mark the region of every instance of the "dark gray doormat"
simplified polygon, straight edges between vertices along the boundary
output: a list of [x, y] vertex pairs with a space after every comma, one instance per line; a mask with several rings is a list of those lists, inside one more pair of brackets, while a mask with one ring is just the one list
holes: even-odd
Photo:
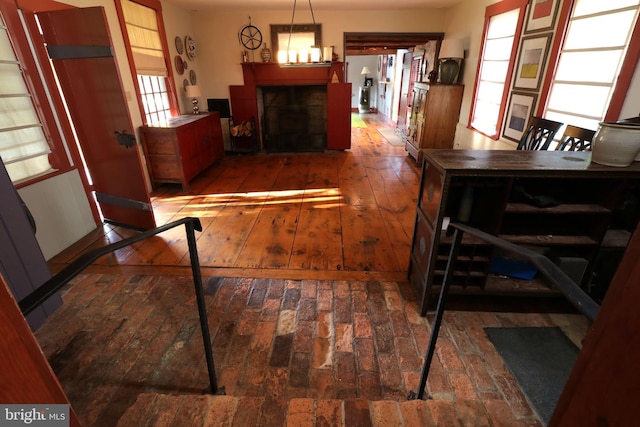
[[487, 327], [484, 330], [514, 376], [523, 392], [541, 419], [547, 425], [549, 421], [580, 350], [573, 343], [558, 327], [519, 327], [515, 328]]

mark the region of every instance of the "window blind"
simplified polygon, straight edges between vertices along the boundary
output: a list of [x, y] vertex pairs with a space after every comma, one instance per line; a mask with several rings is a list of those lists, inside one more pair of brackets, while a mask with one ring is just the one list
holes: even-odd
[[134, 58], [134, 63], [137, 74], [159, 76], [168, 76], [162, 46], [160, 38], [155, 10], [129, 0], [122, 0], [121, 2], [132, 53]]
[[21, 66], [14, 52], [8, 31], [3, 19], [0, 14], [0, 58], [0, 156], [12, 181], [17, 182], [46, 173], [52, 170], [48, 157], [51, 151], [41, 123], [34, 106], [32, 98], [25, 83]]

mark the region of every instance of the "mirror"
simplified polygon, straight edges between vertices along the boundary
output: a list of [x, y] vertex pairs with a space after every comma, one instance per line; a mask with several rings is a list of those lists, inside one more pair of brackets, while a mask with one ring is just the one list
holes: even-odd
[[[321, 31], [321, 24], [303, 24], [290, 26], [290, 24], [271, 24], [271, 37], [272, 51], [277, 55], [278, 50], [287, 50], [287, 44], [291, 49], [296, 50], [308, 48], [312, 46], [322, 48]], [[290, 27], [291, 29], [291, 40], [289, 44]]]

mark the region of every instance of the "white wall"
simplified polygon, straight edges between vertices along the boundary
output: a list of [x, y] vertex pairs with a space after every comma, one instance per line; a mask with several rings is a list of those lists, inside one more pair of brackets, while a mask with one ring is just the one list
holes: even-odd
[[[204, 98], [229, 98], [229, 85], [242, 85], [241, 53], [243, 49], [238, 40], [238, 32], [249, 23], [248, 16], [252, 18], [252, 24], [260, 29], [266, 42], [271, 48], [270, 24], [285, 24], [291, 22], [291, 9], [276, 10], [272, 9], [242, 8], [230, 8], [212, 12], [192, 12], [193, 34], [198, 46], [198, 65], [202, 76], [200, 80]], [[331, 11], [314, 9], [315, 22], [322, 25], [322, 45], [327, 46], [334, 45], [340, 61], [344, 61], [343, 32], [443, 32], [445, 11], [441, 9], [352, 11], [348, 10]], [[308, 9], [299, 5], [296, 10], [295, 23], [312, 23]], [[255, 62], [261, 62], [259, 51], [255, 51]], [[168, 33], [168, 38], [172, 40], [175, 34]]]
[[21, 188], [18, 192], [33, 215], [37, 227], [36, 238], [45, 258], [49, 259], [84, 236], [96, 227], [88, 200], [77, 170], [74, 170], [26, 187]]

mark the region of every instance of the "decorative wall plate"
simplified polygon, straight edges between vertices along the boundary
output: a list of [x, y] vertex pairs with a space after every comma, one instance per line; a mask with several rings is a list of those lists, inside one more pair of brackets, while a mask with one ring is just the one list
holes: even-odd
[[188, 63], [185, 59], [184, 61], [184, 65], [183, 63], [184, 69], [185, 70], [189, 69], [188, 68]]
[[178, 36], [176, 36], [175, 39], [175, 46], [177, 51], [179, 55], [183, 54], [184, 50], [183, 43], [182, 39]]
[[196, 46], [195, 42], [191, 37], [187, 35], [185, 38], [185, 48], [187, 56], [190, 60], [192, 60], [196, 58]]
[[184, 62], [180, 55], [176, 55], [175, 58], [175, 65], [178, 75], [182, 75], [184, 72]]
[[195, 70], [190, 70], [189, 76], [190, 78], [191, 85], [196, 85], [197, 83], [197, 78]]
[[185, 78], [183, 81], [183, 88], [186, 92], [186, 89], [189, 84], [189, 80]]

